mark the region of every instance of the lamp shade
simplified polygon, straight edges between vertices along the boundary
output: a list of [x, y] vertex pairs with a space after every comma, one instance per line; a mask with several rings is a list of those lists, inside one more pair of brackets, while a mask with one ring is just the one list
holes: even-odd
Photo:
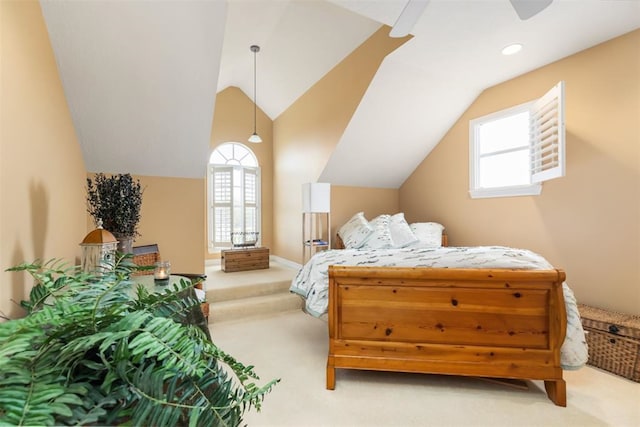
[[248, 142], [255, 143], [261, 143], [262, 141], [261, 137], [256, 133], [255, 132], [248, 138]]
[[330, 213], [330, 183], [305, 183], [302, 187], [302, 211], [306, 213]]

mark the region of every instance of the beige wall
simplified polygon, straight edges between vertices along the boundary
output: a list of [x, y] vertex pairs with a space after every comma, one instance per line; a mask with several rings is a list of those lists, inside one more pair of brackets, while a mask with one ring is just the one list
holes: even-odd
[[142, 176], [133, 176], [139, 180], [143, 188], [143, 200], [141, 208], [141, 219], [138, 231], [141, 235], [134, 242], [135, 246], [155, 243], [159, 245], [160, 252], [162, 259], [171, 262], [172, 272], [179, 273], [204, 273], [204, 257], [202, 251], [205, 239], [203, 226], [204, 222], [205, 203], [204, 198], [204, 179], [173, 178]]
[[[211, 141], [211, 154], [219, 144], [227, 142], [238, 142], [243, 144], [256, 155], [261, 171], [261, 200], [262, 210], [261, 237], [263, 246], [271, 247], [273, 239], [273, 137], [272, 131], [273, 127], [271, 119], [261, 110], [257, 108], [257, 132], [264, 142], [257, 144], [247, 142], [248, 137], [253, 133], [253, 101], [249, 98], [237, 87], [229, 87], [220, 92], [216, 96], [215, 110], [212, 128]], [[205, 257], [210, 258], [219, 258], [220, 253], [209, 254], [205, 236]]]
[[393, 214], [399, 212], [399, 189], [393, 189], [365, 188], [359, 187], [337, 186], [332, 186], [331, 191], [331, 238], [333, 243], [338, 229], [352, 217], [357, 212], [363, 211], [366, 218], [370, 220], [381, 214]]
[[21, 273], [6, 273], [5, 269], [22, 262], [43, 259], [60, 258], [72, 265], [80, 255], [79, 244], [86, 234], [85, 193], [85, 167], [75, 133], [39, 4], [34, 1], [0, 1], [0, 76], [0, 272], [0, 312], [13, 318], [23, 312], [10, 300], [19, 301], [28, 296], [32, 281]]
[[[567, 280], [580, 302], [622, 312], [640, 314], [640, 29], [486, 90], [475, 101], [400, 189], [400, 205], [410, 220], [436, 220], [446, 225], [451, 245], [476, 245], [497, 244], [528, 248], [540, 253], [556, 266], [567, 271]], [[470, 200], [468, 193], [468, 124], [471, 119], [540, 97], [560, 79], [566, 82], [567, 173], [565, 177], [545, 182], [541, 196]]]
[[[274, 121], [274, 227], [276, 231], [272, 247], [274, 254], [299, 263], [302, 259], [301, 212], [301, 188], [303, 183], [316, 182], [372, 79], [385, 56], [404, 43], [409, 38], [395, 39], [387, 37], [389, 27], [382, 27], [319, 81]], [[360, 208], [350, 197], [341, 195], [342, 209], [355, 213]], [[347, 189], [341, 193], [352, 191], [357, 195], [358, 189]], [[339, 221], [332, 215], [332, 225]], [[387, 205], [386, 201], [380, 200], [381, 205]]]

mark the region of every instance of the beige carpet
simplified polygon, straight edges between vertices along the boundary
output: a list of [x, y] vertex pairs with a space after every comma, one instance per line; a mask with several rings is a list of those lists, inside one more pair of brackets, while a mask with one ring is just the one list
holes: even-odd
[[266, 396], [261, 413], [253, 410], [244, 416], [247, 426], [559, 426], [640, 426], [640, 384], [590, 367], [565, 372], [569, 405], [565, 408], [557, 407], [547, 399], [542, 382], [528, 382], [529, 390], [519, 390], [470, 378], [430, 375], [337, 370], [336, 390], [325, 390], [325, 371], [327, 348], [327, 323], [300, 312], [291, 312], [264, 318], [210, 325], [214, 342], [243, 363], [254, 365], [262, 379], [281, 378], [281, 382]]

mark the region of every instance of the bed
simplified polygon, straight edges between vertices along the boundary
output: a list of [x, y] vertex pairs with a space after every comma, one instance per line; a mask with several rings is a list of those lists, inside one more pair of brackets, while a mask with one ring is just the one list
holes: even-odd
[[547, 396], [557, 405], [566, 407], [566, 384], [563, 378], [563, 369], [577, 369], [586, 363], [587, 350], [574, 296], [565, 282], [565, 272], [552, 267], [544, 258], [528, 250], [494, 246], [469, 248], [429, 247], [330, 250], [316, 254], [300, 271], [292, 283], [291, 290], [305, 298], [305, 312], [317, 317], [328, 317], [329, 347], [326, 370], [326, 388], [335, 389], [337, 368], [426, 373], [544, 381]]

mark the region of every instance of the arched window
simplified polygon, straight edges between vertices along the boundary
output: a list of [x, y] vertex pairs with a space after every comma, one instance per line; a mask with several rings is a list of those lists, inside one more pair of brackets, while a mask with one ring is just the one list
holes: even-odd
[[249, 148], [242, 144], [234, 142], [221, 144], [212, 154], [209, 161], [208, 186], [208, 245], [210, 251], [231, 247], [231, 232], [260, 232], [261, 215], [260, 208], [260, 169], [255, 155]]

